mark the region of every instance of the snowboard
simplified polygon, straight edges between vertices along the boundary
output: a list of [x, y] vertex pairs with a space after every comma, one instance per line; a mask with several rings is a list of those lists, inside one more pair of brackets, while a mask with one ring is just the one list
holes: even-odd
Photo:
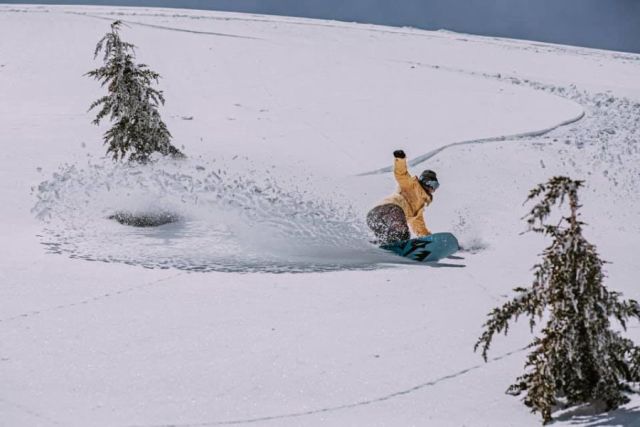
[[390, 244], [380, 245], [381, 248], [395, 253], [400, 256], [420, 262], [433, 262], [447, 257], [459, 250], [459, 245], [456, 238], [453, 234], [446, 232], [441, 233], [435, 233], [427, 236], [406, 240], [395, 242]]

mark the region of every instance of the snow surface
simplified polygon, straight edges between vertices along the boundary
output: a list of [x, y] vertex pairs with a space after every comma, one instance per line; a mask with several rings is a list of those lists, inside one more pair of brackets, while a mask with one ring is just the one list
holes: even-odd
[[[609, 262], [607, 286], [637, 300], [640, 167], [640, 55], [438, 32], [292, 18], [163, 9], [0, 5], [0, 314], [0, 426], [83, 426], [332, 425], [535, 426], [540, 419], [504, 390], [521, 374], [530, 334], [525, 324], [517, 324], [507, 337], [497, 337], [486, 365], [472, 350], [488, 311], [509, 297], [512, 287], [530, 283], [533, 263], [546, 242], [524, 231], [524, 200], [530, 188], [558, 173], [588, 180], [581, 197], [588, 236]], [[104, 91], [83, 73], [98, 66], [91, 53], [113, 19], [124, 20], [123, 38], [137, 44], [139, 59], [161, 74], [167, 103], [162, 112], [176, 143], [191, 157], [185, 162], [161, 162], [153, 168], [120, 167], [103, 158], [101, 136], [107, 127], [93, 127], [87, 108]], [[395, 187], [388, 170], [392, 150], [406, 150], [415, 174], [426, 168], [437, 170], [442, 185], [425, 217], [431, 230], [455, 232], [466, 249], [458, 258], [430, 266], [411, 264], [371, 247], [363, 218], [369, 208]], [[610, 414], [593, 414], [589, 407], [559, 411], [557, 425], [640, 425], [639, 397]], [[133, 230], [104, 218], [117, 209], [163, 209], [178, 213], [183, 221], [151, 230]], [[632, 323], [628, 335], [640, 342], [639, 324]]]

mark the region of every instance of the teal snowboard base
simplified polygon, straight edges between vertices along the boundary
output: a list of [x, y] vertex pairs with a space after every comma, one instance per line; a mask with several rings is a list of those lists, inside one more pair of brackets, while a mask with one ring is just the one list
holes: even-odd
[[445, 232], [443, 233], [436, 233], [426, 236], [413, 239], [396, 242], [380, 246], [381, 248], [395, 253], [398, 255], [420, 262], [433, 262], [447, 257], [459, 250], [459, 245], [455, 235]]

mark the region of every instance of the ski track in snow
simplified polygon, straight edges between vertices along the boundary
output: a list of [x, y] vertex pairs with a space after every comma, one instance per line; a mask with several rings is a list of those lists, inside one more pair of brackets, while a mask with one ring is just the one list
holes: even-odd
[[[447, 149], [464, 145], [481, 144], [495, 142], [524, 139], [536, 137], [544, 135], [563, 126], [572, 124], [580, 120], [584, 117], [585, 113], [583, 112], [575, 117], [567, 120], [553, 127], [516, 134], [491, 137], [454, 142], [435, 149], [423, 155], [418, 156], [408, 161], [410, 167], [416, 166], [434, 157], [438, 154]], [[365, 176], [388, 173], [392, 172], [392, 166], [385, 167], [356, 175], [358, 176]]]
[[[521, 86], [525, 85], [538, 90], [574, 101], [583, 107], [583, 113], [576, 117], [549, 128], [512, 135], [508, 135], [454, 142], [446, 145], [414, 158], [408, 162], [410, 166], [416, 166], [451, 148], [466, 145], [508, 141], [543, 142], [551, 140], [560, 153], [563, 153], [562, 145], [572, 145], [581, 149], [590, 149], [588, 165], [595, 169], [604, 165], [609, 167], [603, 172], [615, 187], [622, 186], [622, 194], [634, 194], [640, 183], [640, 174], [634, 172], [640, 159], [640, 148], [636, 142], [640, 131], [637, 118], [640, 114], [640, 103], [624, 97], [619, 97], [606, 93], [592, 93], [579, 89], [574, 85], [563, 87], [543, 83], [532, 80], [499, 74], [484, 73], [432, 64], [413, 62], [406, 62], [414, 66], [464, 74], [474, 77], [490, 79]], [[358, 176], [388, 173], [392, 171], [390, 166], [362, 173]], [[572, 158], [565, 161], [572, 164]]]
[[185, 272], [180, 272], [180, 273], [167, 277], [122, 289], [87, 298], [74, 302], [27, 312], [17, 315], [1, 319], [0, 320], [0, 324], [7, 323], [16, 320], [34, 317], [43, 314], [79, 306], [85, 306], [89, 304], [109, 298], [118, 296], [154, 286], [187, 273]]
[[45, 421], [51, 425], [64, 425], [49, 416], [20, 404], [7, 399], [3, 397], [0, 397], [0, 404], [4, 404], [8, 406], [14, 407], [23, 413], [28, 415], [41, 421]]
[[376, 398], [340, 405], [330, 406], [313, 410], [288, 413], [276, 415], [232, 420], [227, 420], [191, 423], [147, 424], [142, 425], [138, 424], [131, 425], [128, 427], [201, 427], [226, 425], [250, 424], [254, 423], [302, 417], [357, 408], [383, 402], [408, 395], [428, 387], [435, 386], [445, 381], [457, 378], [466, 374], [482, 368], [489, 363], [497, 362], [510, 356], [527, 350], [530, 346], [526, 346], [489, 359], [486, 363], [475, 365], [414, 386], [407, 389], [396, 392]]
[[[409, 166], [414, 167], [434, 157], [440, 153], [450, 148], [466, 145], [481, 144], [496, 142], [513, 141], [535, 138], [543, 136], [559, 128], [573, 124], [580, 121], [585, 117], [586, 113], [584, 109], [584, 105], [580, 104], [583, 108], [582, 112], [574, 117], [561, 122], [553, 126], [537, 130], [533, 130], [516, 134], [504, 135], [453, 142], [432, 150], [426, 154], [420, 155], [408, 161]], [[483, 73], [478, 73], [471, 71], [421, 63], [411, 62], [407, 62], [413, 66], [419, 66], [441, 71], [454, 72], [471, 76], [510, 82], [513, 84], [520, 84], [518, 79], [514, 77], [504, 79], [495, 75]], [[361, 173], [356, 176], [365, 176], [388, 173], [392, 172], [392, 166], [387, 166], [376, 170]], [[530, 85], [536, 89], [551, 92], [555, 90], [555, 86], [536, 83], [526, 80], [525, 83], [534, 83]]]
[[[154, 24], [151, 24], [120, 19], [121, 22], [131, 25], [135, 25], [157, 29], [179, 32], [192, 33], [190, 34], [206, 35], [235, 38], [253, 40], [265, 40], [263, 39], [254, 37], [230, 34], [225, 33], [191, 30]], [[66, 12], [64, 13], [75, 15], [110, 21], [114, 20], [111, 18], [87, 13], [75, 12]]]

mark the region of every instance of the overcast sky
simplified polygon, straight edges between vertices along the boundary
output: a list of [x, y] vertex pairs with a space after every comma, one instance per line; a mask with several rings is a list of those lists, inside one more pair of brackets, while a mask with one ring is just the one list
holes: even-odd
[[[445, 29], [476, 34], [502, 36], [635, 52], [640, 53], [640, 0], [135, 0], [85, 0], [81, 1], [41, 0], [39, 4], [99, 4], [195, 8], [321, 18], [433, 29]], [[24, 3], [24, 0], [0, 1], [0, 3]]]

